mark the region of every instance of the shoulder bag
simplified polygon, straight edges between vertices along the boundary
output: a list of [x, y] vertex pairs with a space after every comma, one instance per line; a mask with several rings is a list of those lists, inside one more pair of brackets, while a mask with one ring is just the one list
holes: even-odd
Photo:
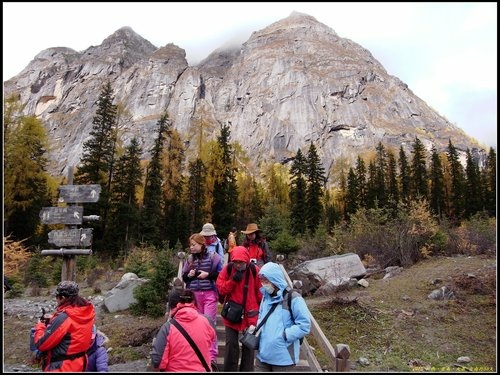
[[271, 308], [264, 318], [252, 333], [248, 332], [248, 328], [242, 336], [239, 341], [245, 346], [250, 349], [257, 350], [258, 350], [259, 346], [259, 344], [260, 336], [257, 336], [257, 333], [262, 326], [264, 325], [268, 318], [274, 310], [277, 307], [278, 303], [275, 303]]

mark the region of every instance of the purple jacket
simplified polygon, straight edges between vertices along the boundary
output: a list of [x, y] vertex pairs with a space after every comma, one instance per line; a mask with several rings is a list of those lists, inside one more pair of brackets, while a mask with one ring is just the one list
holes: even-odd
[[99, 332], [98, 332], [94, 341], [92, 345], [88, 351], [88, 362], [86, 372], [108, 372], [108, 356], [106, 347], [104, 345], [108, 340], [108, 338]]

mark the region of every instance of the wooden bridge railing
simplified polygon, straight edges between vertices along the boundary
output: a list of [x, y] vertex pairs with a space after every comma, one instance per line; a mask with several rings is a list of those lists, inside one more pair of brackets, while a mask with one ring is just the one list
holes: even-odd
[[[335, 372], [345, 372], [349, 371], [349, 357], [350, 353], [348, 345], [343, 344], [337, 344], [335, 349], [330, 343], [327, 337], [325, 336], [316, 320], [311, 313], [311, 333], [315, 340], [331, 363]], [[305, 337], [303, 343], [301, 346], [301, 353], [305, 358], [309, 364], [311, 372], [322, 372], [322, 368], [306, 338]], [[173, 288], [184, 288], [184, 283], [182, 280], [182, 272], [183, 264], [186, 254], [186, 253], [180, 251], [177, 255], [179, 259], [179, 263], [177, 276], [174, 277], [172, 282]], [[289, 286], [293, 288], [298, 288], [292, 281], [282, 264], [278, 263], [281, 268]]]

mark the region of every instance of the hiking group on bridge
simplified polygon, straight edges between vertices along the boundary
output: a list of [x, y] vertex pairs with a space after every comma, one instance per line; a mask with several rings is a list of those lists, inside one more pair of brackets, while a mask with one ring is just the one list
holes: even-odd
[[[167, 321], [162, 325], [153, 341], [151, 355], [151, 369], [155, 371], [181, 372], [288, 371], [298, 364], [301, 340], [310, 332], [311, 322], [309, 311], [302, 296], [288, 288], [284, 272], [279, 264], [271, 262], [272, 257], [264, 236], [256, 223], [248, 224], [246, 229], [240, 232], [246, 235], [240, 246], [236, 242], [236, 228], [232, 228], [229, 237], [226, 262], [224, 248], [212, 224], [206, 223], [200, 232], [192, 234], [189, 238], [190, 255], [185, 260], [182, 269], [182, 280], [185, 285], [182, 289], [173, 289], [169, 294], [166, 317]], [[30, 349], [44, 372], [61, 372], [108, 371], [105, 343], [108, 338], [95, 327], [95, 310], [93, 304], [80, 296], [78, 284], [73, 281], [62, 281], [56, 288], [57, 309], [54, 314], [44, 314], [32, 330]], [[225, 332], [225, 352], [222, 370], [217, 364], [218, 346], [216, 327], [218, 303], [222, 303], [221, 314]], [[258, 347], [247, 347], [242, 338], [246, 332], [256, 334]], [[4, 277], [4, 291], [7, 282]]]

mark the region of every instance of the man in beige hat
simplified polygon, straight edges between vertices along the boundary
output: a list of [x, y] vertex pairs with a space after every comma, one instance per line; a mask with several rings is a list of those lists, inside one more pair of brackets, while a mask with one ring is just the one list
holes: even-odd
[[270, 250], [265, 238], [261, 231], [256, 223], [251, 223], [247, 225], [247, 229], [240, 232], [246, 235], [242, 246], [244, 246], [249, 252], [251, 260], [255, 263], [260, 267], [267, 262], [272, 260]]
[[218, 238], [213, 224], [209, 223], [205, 223], [202, 228], [202, 230], [200, 233], [205, 239], [205, 244], [208, 252], [215, 252], [221, 256], [222, 260], [224, 260], [224, 250], [219, 238]]

